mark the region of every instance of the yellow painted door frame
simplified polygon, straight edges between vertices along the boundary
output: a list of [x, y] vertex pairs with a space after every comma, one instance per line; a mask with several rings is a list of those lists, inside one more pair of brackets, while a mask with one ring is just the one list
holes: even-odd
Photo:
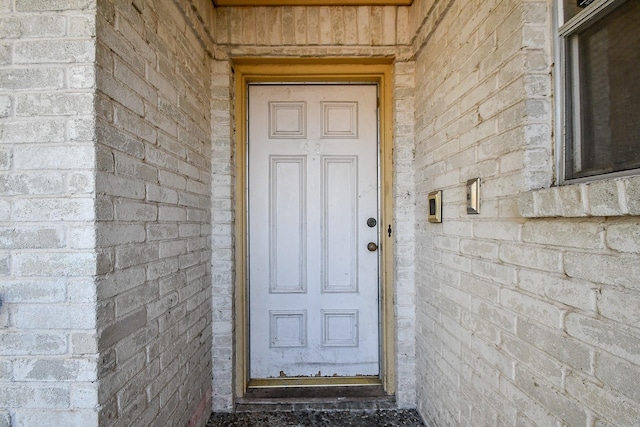
[[[234, 91], [236, 184], [235, 201], [235, 257], [236, 267], [234, 324], [235, 328], [234, 362], [235, 366], [235, 398], [243, 397], [249, 385], [248, 300], [247, 264], [247, 139], [247, 88], [249, 83], [281, 83], [314, 82], [332, 83], [359, 82], [376, 83], [379, 88], [379, 113], [381, 201], [380, 240], [382, 253], [380, 306], [381, 320], [380, 340], [381, 344], [380, 361], [380, 382], [387, 394], [395, 394], [396, 382], [395, 350], [396, 340], [394, 309], [393, 234], [387, 231], [393, 228], [393, 185], [392, 163], [393, 145], [392, 58], [339, 59], [257, 58], [234, 58], [233, 65], [235, 82]], [[346, 380], [328, 378], [316, 380], [310, 379], [306, 385], [344, 385]], [[351, 385], [358, 384], [358, 380], [346, 381]], [[292, 384], [301, 385], [299, 380]], [[273, 383], [282, 386], [287, 384]]]

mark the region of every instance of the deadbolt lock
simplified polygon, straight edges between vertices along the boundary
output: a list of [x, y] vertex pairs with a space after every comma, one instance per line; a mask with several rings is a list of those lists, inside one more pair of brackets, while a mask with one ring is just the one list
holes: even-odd
[[372, 217], [367, 220], [367, 225], [370, 227], [375, 227], [377, 224], [377, 222], [375, 218]]

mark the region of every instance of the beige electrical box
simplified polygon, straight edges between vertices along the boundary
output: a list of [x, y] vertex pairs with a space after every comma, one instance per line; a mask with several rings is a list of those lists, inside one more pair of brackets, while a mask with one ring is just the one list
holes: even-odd
[[432, 192], [428, 194], [428, 221], [432, 223], [442, 223], [442, 190]]

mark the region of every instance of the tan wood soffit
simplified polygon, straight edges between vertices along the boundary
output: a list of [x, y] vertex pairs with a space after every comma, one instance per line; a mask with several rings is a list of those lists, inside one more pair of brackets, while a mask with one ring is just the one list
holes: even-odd
[[214, 5], [218, 7], [262, 6], [408, 6], [412, 4], [413, 0], [213, 0]]

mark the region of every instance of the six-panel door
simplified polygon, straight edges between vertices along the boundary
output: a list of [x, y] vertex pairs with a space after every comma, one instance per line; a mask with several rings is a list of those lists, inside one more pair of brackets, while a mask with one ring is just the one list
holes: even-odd
[[249, 190], [249, 274], [250, 378], [306, 376], [336, 376], [379, 375], [379, 308], [378, 251], [370, 243], [378, 244], [378, 226], [367, 220], [378, 216], [377, 91], [376, 85], [252, 85], [249, 89]]

